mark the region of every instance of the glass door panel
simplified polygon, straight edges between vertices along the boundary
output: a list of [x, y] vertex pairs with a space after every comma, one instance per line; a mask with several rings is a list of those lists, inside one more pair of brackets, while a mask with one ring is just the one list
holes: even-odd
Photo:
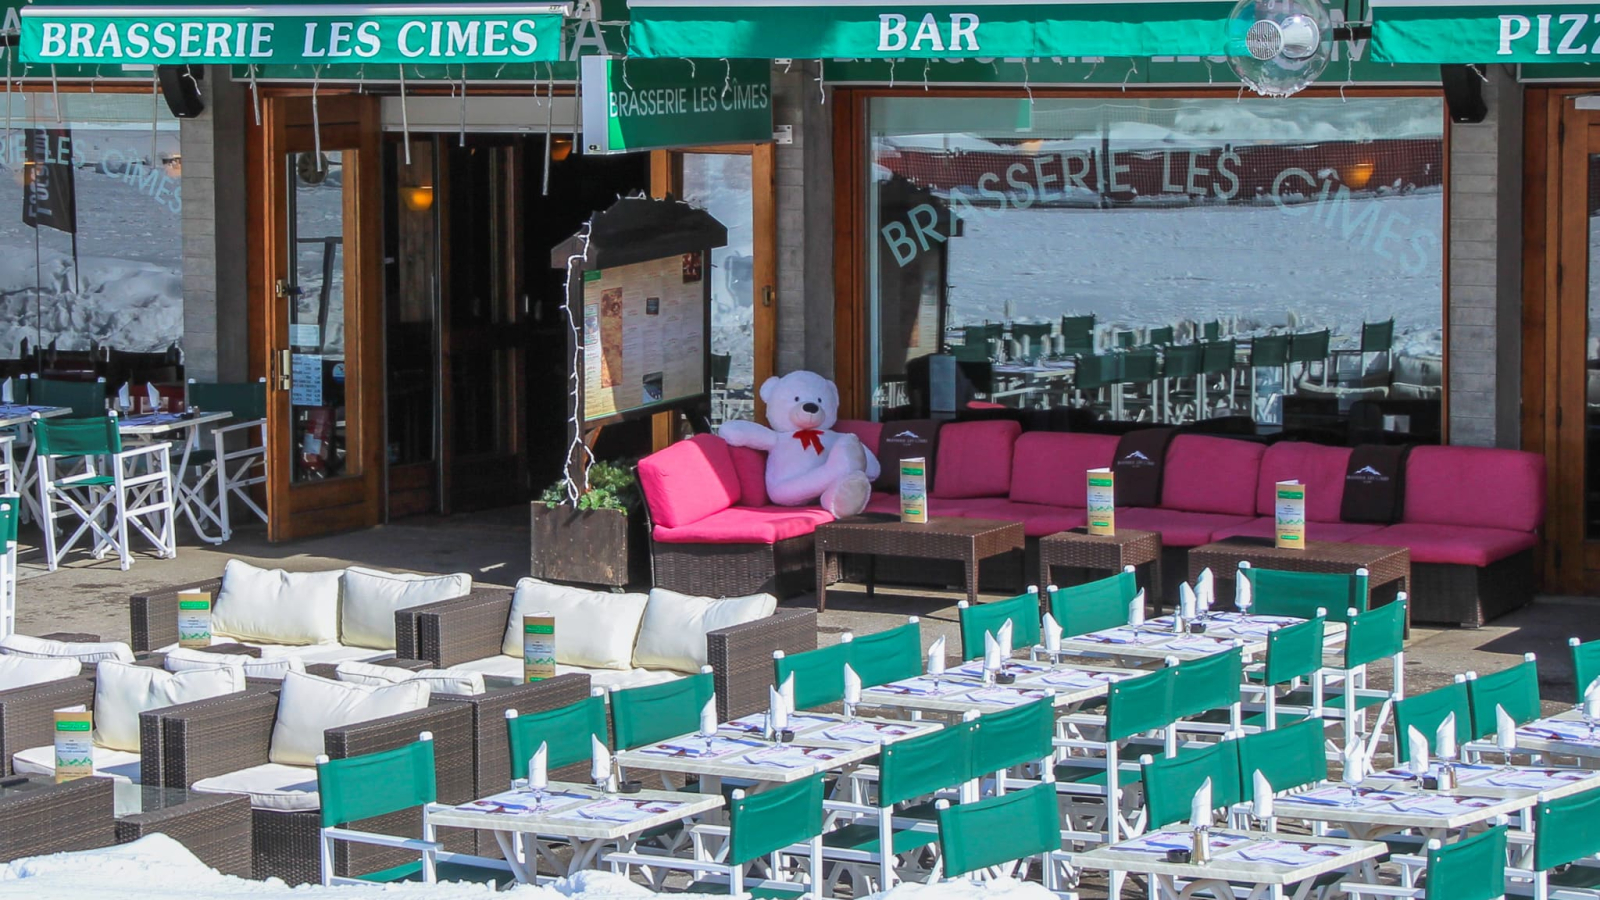
[[283, 299], [287, 305], [290, 356], [290, 421], [292, 432], [292, 481], [298, 483], [360, 474], [360, 461], [348, 453], [345, 388], [349, 375], [345, 350], [345, 234], [347, 198], [343, 151], [334, 150], [287, 154], [288, 249], [293, 255]]
[[755, 310], [756, 302], [754, 187], [754, 159], [748, 154], [686, 152], [682, 156], [683, 199], [706, 210], [728, 229], [728, 245], [712, 250], [712, 351], [712, 425], [731, 419], [753, 419], [755, 414], [756, 380]]

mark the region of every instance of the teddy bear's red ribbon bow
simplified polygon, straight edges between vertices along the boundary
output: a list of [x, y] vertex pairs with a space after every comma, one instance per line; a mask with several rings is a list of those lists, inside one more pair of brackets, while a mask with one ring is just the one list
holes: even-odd
[[804, 429], [793, 433], [795, 438], [801, 441], [803, 449], [812, 449], [820, 456], [824, 451], [822, 440], [823, 432], [816, 429]]

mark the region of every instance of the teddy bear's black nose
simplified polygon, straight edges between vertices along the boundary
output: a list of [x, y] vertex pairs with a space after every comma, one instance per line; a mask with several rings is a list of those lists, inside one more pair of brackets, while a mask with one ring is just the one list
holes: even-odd
[[808, 402], [803, 404], [802, 408], [806, 413], [814, 414], [820, 411], [819, 405], [813, 402]]

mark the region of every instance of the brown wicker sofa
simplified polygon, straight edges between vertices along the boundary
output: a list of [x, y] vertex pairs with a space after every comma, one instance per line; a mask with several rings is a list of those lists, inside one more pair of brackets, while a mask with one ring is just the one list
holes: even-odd
[[[772, 652], [780, 649], [788, 655], [817, 648], [816, 614], [814, 610], [779, 608], [771, 617], [707, 633], [707, 655], [714, 674], [719, 719], [725, 721], [766, 708], [772, 672]], [[471, 596], [412, 608], [416, 621], [419, 657], [442, 669], [499, 654], [513, 601], [511, 589], [475, 590]], [[532, 706], [516, 705], [520, 713], [532, 711]]]
[[0, 692], [0, 774], [8, 776], [14, 774], [12, 758], [17, 751], [52, 744], [54, 737], [54, 711], [73, 706], [91, 706], [94, 700], [95, 686], [92, 666], [87, 673], [79, 676]]

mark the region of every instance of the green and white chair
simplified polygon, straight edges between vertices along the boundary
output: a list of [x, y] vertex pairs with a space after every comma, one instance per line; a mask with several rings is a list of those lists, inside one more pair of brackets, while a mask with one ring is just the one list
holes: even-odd
[[[592, 737], [608, 744], [605, 691], [595, 687], [590, 697], [562, 707], [536, 713], [520, 714], [514, 707], [505, 711], [509, 748], [509, 777], [511, 781], [528, 778], [528, 764], [542, 743], [546, 748], [547, 772], [556, 772], [569, 766], [586, 765], [591, 761], [593, 749]], [[588, 773], [574, 773], [581, 778]]]
[[1061, 627], [1063, 637], [1068, 638], [1121, 626], [1128, 625], [1130, 605], [1140, 592], [1134, 567], [1128, 565], [1119, 573], [1109, 577], [1064, 588], [1048, 586], [1049, 612]]
[[1065, 721], [1075, 729], [1101, 729], [1098, 741], [1075, 735], [1056, 739], [1057, 761], [1054, 772], [1058, 792], [1067, 802], [1064, 838], [1089, 844], [1113, 843], [1144, 831], [1143, 809], [1130, 801], [1142, 775], [1135, 757], [1123, 760], [1124, 745], [1159, 737], [1166, 756], [1175, 751], [1173, 724], [1173, 697], [1178, 681], [1178, 667], [1170, 666], [1141, 676], [1123, 680], [1109, 686], [1104, 717], [1068, 717]]
[[[1260, 771], [1277, 796], [1315, 787], [1329, 779], [1328, 759], [1324, 752], [1325, 724], [1320, 718], [1313, 717], [1281, 728], [1246, 735], [1238, 741], [1240, 803], [1251, 803], [1254, 799], [1254, 775]], [[1264, 825], [1269, 831], [1273, 824], [1269, 822]]]
[[1239, 564], [1238, 577], [1249, 583], [1253, 600], [1252, 612], [1261, 615], [1286, 616], [1305, 619], [1313, 618], [1319, 609], [1327, 611], [1328, 617], [1335, 621], [1345, 621], [1351, 608], [1358, 613], [1367, 610], [1369, 603], [1368, 570], [1360, 568], [1350, 575], [1286, 571], [1253, 567], [1247, 561]]
[[[1053, 780], [1054, 735], [1056, 722], [1054, 705], [1050, 697], [1034, 702], [980, 716], [971, 723], [968, 770], [976, 782], [977, 793], [1007, 794], [1013, 770], [1025, 767], [1038, 770], [1040, 777]], [[1024, 784], [1036, 783], [1031, 779], [1019, 779]]]
[[[267, 432], [265, 379], [242, 383], [205, 383], [190, 379], [187, 385], [186, 404], [203, 412], [229, 411], [231, 418], [208, 429], [212, 447], [196, 446], [190, 454], [189, 463], [196, 473], [192, 486], [180, 483], [179, 488], [190, 502], [186, 506], [191, 523], [202, 539], [212, 543], [222, 543], [232, 538], [231, 504], [236, 501], [265, 523], [268, 515], [251, 494], [252, 488], [267, 482], [266, 458]], [[217, 529], [215, 538], [202, 524], [201, 518]], [[233, 435], [240, 435], [231, 451], [227, 445]]]
[[1438, 839], [1427, 842], [1425, 857], [1396, 856], [1391, 860], [1403, 866], [1403, 883], [1398, 885], [1344, 881], [1340, 887], [1353, 898], [1416, 898], [1420, 900], [1501, 900], [1506, 894], [1507, 831], [1503, 824], [1445, 846]]
[[[132, 566], [130, 527], [152, 542], [161, 558], [176, 557], [174, 522], [175, 501], [168, 444], [158, 443], [123, 449], [115, 415], [81, 419], [33, 419], [37, 474], [36, 480], [48, 569], [57, 570], [61, 558], [87, 534], [92, 538], [95, 559], [116, 551], [123, 571]], [[71, 517], [81, 524], [63, 541], [57, 538], [56, 520]]]
[[1470, 699], [1464, 676], [1457, 675], [1454, 683], [1425, 693], [1411, 696], [1398, 701], [1394, 705], [1395, 740], [1393, 746], [1396, 764], [1406, 764], [1410, 758], [1408, 735], [1410, 728], [1415, 727], [1428, 742], [1430, 754], [1437, 752], [1437, 732], [1446, 719], [1454, 715], [1456, 743], [1459, 751], [1471, 740], [1473, 728]]
[[[659, 881], [659, 871], [690, 871], [701, 877], [686, 889], [690, 893], [748, 894], [758, 900], [801, 897], [824, 898], [830, 895], [822, 876], [824, 811], [823, 806], [824, 779], [815, 776], [755, 793], [734, 790], [728, 805], [728, 826], [700, 824], [690, 829], [695, 854], [692, 859], [623, 852], [608, 854], [604, 859], [617, 872], [635, 866], [652, 871], [652, 882]], [[779, 877], [795, 869], [795, 860], [806, 859], [804, 883]], [[747, 881], [746, 868], [764, 859], [767, 878]], [[706, 838], [716, 838], [717, 850], [712, 851]]]
[[17, 534], [18, 522], [22, 512], [22, 504], [19, 494], [0, 494], [0, 638], [8, 637], [16, 632]]
[[1180, 738], [1187, 733], [1215, 735], [1240, 731], [1243, 727], [1243, 685], [1245, 680], [1242, 642], [1236, 641], [1233, 649], [1183, 662], [1179, 665], [1173, 703], [1174, 730]]
[[1023, 790], [988, 798], [974, 803], [952, 806], [946, 801], [939, 801], [936, 818], [943, 880], [987, 881], [991, 875], [1026, 874], [1016, 872], [1014, 864], [1036, 857], [1040, 858], [1042, 881], [1047, 890], [1056, 891], [1057, 858], [1061, 855], [1061, 839], [1055, 793], [1050, 783], [1042, 783]]
[[[1341, 653], [1335, 655], [1337, 662], [1324, 669], [1325, 709], [1329, 716], [1337, 715], [1343, 719], [1344, 747], [1363, 739], [1367, 732], [1366, 711], [1392, 700], [1397, 701], [1405, 696], [1404, 637], [1407, 618], [1408, 598], [1402, 592], [1393, 602], [1365, 611], [1352, 608], [1346, 611], [1346, 637]], [[1369, 688], [1367, 682], [1368, 669], [1387, 659], [1391, 664], [1391, 687], [1387, 690]], [[1380, 718], [1373, 730], [1382, 733], [1383, 723]]]
[[852, 637], [850, 665], [860, 679], [863, 687], [872, 687], [917, 676], [923, 672], [922, 640], [919, 617], [912, 616], [905, 625], [883, 631]]
[[1595, 900], [1600, 897], [1600, 811], [1600, 790], [1592, 790], [1558, 799], [1540, 798], [1533, 811], [1534, 827], [1531, 834], [1521, 831], [1508, 831], [1514, 863], [1507, 871], [1510, 894], [1530, 895], [1537, 900]]
[[985, 649], [984, 637], [986, 633], [997, 633], [1007, 620], [1012, 622], [1013, 648], [1030, 648], [1039, 643], [1041, 635], [1041, 619], [1040, 598], [1036, 589], [1031, 588], [1028, 592], [1012, 598], [973, 606], [964, 600], [958, 603], [959, 625], [963, 660], [970, 660], [983, 656]]
[[[1319, 607], [1306, 621], [1275, 629], [1268, 633], [1264, 663], [1248, 672], [1252, 682], [1245, 690], [1262, 695], [1261, 713], [1245, 718], [1245, 726], [1270, 730], [1278, 727], [1280, 714], [1301, 717], [1320, 715], [1324, 705], [1322, 672], [1324, 667], [1325, 629], [1325, 611]], [[1295, 694], [1303, 682], [1309, 685], [1310, 696], [1303, 700]], [[1278, 690], [1285, 690], [1285, 698], [1296, 702], [1279, 703]]]
[[615, 739], [615, 750], [629, 750], [698, 731], [701, 709], [714, 697], [714, 684], [711, 666], [704, 666], [700, 673], [663, 683], [623, 689], [614, 689], [609, 695]]
[[1571, 651], [1575, 678], [1576, 694], [1575, 703], [1582, 703], [1586, 689], [1600, 678], [1600, 640], [1583, 643], [1574, 637], [1567, 640]]
[[1147, 812], [1146, 829], [1152, 830], [1189, 819], [1193, 799], [1206, 780], [1211, 781], [1213, 810], [1229, 810], [1244, 799], [1240, 784], [1239, 740], [1226, 739], [1210, 745], [1185, 747], [1170, 757], [1143, 756], [1140, 760], [1145, 791]]
[[861, 680], [862, 687], [872, 687], [916, 676], [923, 671], [920, 626], [918, 617], [911, 617], [906, 625], [858, 637], [847, 631], [838, 644], [790, 655], [774, 650], [774, 684], [781, 685], [794, 676], [796, 709], [812, 709], [841, 701], [844, 694], [844, 667], [849, 664]]
[[[1472, 740], [1477, 741], [1495, 735], [1497, 730], [1497, 709], [1503, 709], [1519, 727], [1542, 717], [1536, 656], [1528, 652], [1521, 663], [1498, 672], [1482, 676], [1471, 670], [1464, 675], [1472, 723]], [[1487, 748], [1482, 745], [1468, 748], [1474, 755]]]

